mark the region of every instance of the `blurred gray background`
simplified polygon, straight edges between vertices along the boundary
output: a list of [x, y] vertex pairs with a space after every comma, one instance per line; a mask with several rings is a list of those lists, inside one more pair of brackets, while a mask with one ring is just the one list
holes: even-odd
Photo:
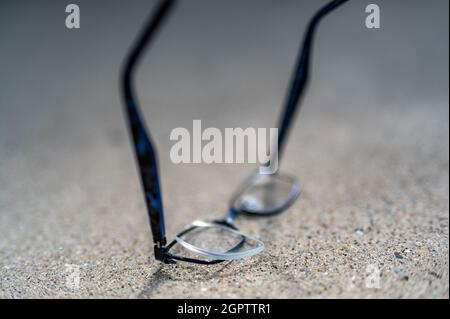
[[[0, 297], [357, 297], [448, 297], [448, 154], [448, 46], [448, 1], [350, 1], [325, 19], [316, 33], [310, 86], [288, 143], [281, 169], [297, 176], [304, 186], [300, 199], [284, 214], [268, 220], [240, 220], [239, 227], [267, 242], [267, 250], [259, 257], [212, 267], [186, 265], [162, 266], [153, 260], [149, 227], [121, 108], [118, 74], [127, 51], [156, 1], [75, 1], [81, 8], [81, 29], [65, 29], [65, 1], [4, 1], [0, 3], [0, 261]], [[246, 165], [173, 165], [169, 159], [171, 129], [181, 126], [191, 129], [193, 119], [201, 119], [205, 127], [271, 127], [275, 123], [307, 21], [325, 1], [192, 1], [179, 2], [140, 66], [137, 87], [144, 114], [159, 149], [168, 235], [195, 218], [218, 218], [225, 212], [229, 195], [250, 170]], [[381, 30], [365, 28], [365, 6], [373, 2], [381, 7]], [[80, 288], [70, 290], [66, 284], [66, 263], [80, 267]], [[365, 286], [367, 265], [376, 265], [382, 274], [379, 290]]]

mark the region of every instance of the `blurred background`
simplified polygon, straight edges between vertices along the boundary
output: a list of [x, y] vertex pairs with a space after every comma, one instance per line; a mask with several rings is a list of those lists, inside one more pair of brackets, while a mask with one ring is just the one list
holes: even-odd
[[[81, 11], [81, 28], [70, 30], [65, 27], [67, 1], [2, 1], [0, 5], [0, 190], [0, 297], [116, 296], [174, 297], [303, 297], [307, 296], [448, 297], [448, 47], [448, 1], [375, 1], [381, 8], [381, 29], [367, 29], [365, 7], [374, 1], [350, 1], [324, 19], [316, 35], [310, 85], [293, 128], [281, 168], [299, 177], [305, 192], [288, 213], [266, 222], [242, 221], [243, 229], [270, 243], [261, 257], [232, 264], [228, 274], [211, 276], [204, 290], [192, 289], [192, 267], [164, 269], [162, 275], [155, 275], [156, 264], [151, 257], [150, 232], [132, 152], [127, 135], [119, 89], [119, 74], [126, 53], [156, 2], [152, 1], [76, 1]], [[245, 165], [174, 165], [169, 161], [170, 131], [176, 127], [192, 128], [192, 119], [201, 119], [204, 127], [274, 127], [308, 19], [325, 1], [252, 1], [191, 0], [178, 3], [139, 67], [137, 90], [148, 125], [158, 147], [169, 237], [180, 227], [196, 218], [223, 216], [230, 195], [250, 169]], [[367, 263], [381, 264], [385, 280], [380, 290], [365, 289], [362, 279]], [[81, 289], [72, 292], [64, 286], [64, 267], [65, 263], [82, 265]], [[252, 273], [253, 262], [263, 266], [261, 272]], [[236, 279], [232, 270], [238, 269], [242, 275]], [[175, 283], [166, 278], [188, 278]], [[353, 277], [361, 279], [348, 288]], [[365, 236], [355, 238], [355, 229]]]

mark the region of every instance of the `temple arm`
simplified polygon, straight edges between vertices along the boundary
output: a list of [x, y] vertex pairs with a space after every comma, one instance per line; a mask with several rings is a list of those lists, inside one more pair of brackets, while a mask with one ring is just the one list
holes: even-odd
[[159, 179], [156, 149], [142, 119], [136, 97], [133, 88], [133, 79], [136, 67], [145, 48], [152, 39], [173, 5], [174, 1], [170, 0], [164, 0], [159, 3], [153, 12], [151, 17], [129, 53], [123, 71], [121, 80], [125, 111], [129, 130], [132, 140], [137, 161], [142, 185], [145, 196], [146, 205], [149, 216], [155, 249], [155, 257], [161, 260], [165, 256], [161, 256], [166, 242], [163, 207]]
[[310, 21], [304, 38], [302, 46], [293, 77], [291, 81], [289, 93], [285, 102], [284, 109], [278, 125], [279, 130], [278, 139], [278, 154], [281, 156], [286, 139], [286, 137], [296, 111], [300, 107], [299, 102], [305, 90], [309, 77], [309, 67], [313, 41], [313, 37], [317, 26], [323, 17], [342, 4], [349, 0], [335, 0], [330, 2], [319, 10]]

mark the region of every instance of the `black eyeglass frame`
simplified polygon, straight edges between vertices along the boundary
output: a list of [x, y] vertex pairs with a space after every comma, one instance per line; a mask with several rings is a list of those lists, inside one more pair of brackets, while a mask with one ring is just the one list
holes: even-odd
[[[121, 86], [128, 126], [132, 140], [141, 180], [153, 238], [155, 259], [167, 263], [172, 263], [176, 260], [200, 264], [215, 264], [224, 260], [208, 260], [196, 259], [175, 255], [168, 251], [177, 243], [175, 239], [167, 244], [164, 219], [163, 206], [158, 169], [158, 164], [156, 150], [150, 134], [143, 121], [134, 91], [134, 74], [138, 63], [145, 49], [155, 35], [159, 27], [164, 21], [176, 0], [164, 0], [159, 2], [149, 19], [142, 32], [138, 37], [127, 58], [121, 76]], [[278, 155], [281, 156], [290, 127], [295, 114], [299, 108], [299, 101], [303, 95], [309, 78], [309, 66], [314, 32], [321, 18], [348, 0], [333, 0], [319, 10], [310, 21], [306, 32], [290, 86], [289, 93], [285, 102], [282, 114], [279, 120]], [[237, 228], [230, 223], [240, 212], [252, 214], [252, 212], [229, 210], [226, 220], [214, 222], [223, 224], [233, 229]], [[177, 236], [181, 236], [184, 232], [189, 232], [192, 228], [187, 228]], [[278, 213], [281, 209], [273, 212]]]

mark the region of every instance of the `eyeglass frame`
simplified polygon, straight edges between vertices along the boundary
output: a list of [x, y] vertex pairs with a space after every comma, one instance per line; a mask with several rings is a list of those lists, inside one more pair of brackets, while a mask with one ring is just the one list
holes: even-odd
[[[155, 259], [165, 263], [174, 263], [175, 260], [200, 264], [215, 264], [225, 261], [220, 259], [214, 260], [206, 260], [190, 258], [172, 254], [168, 251], [178, 242], [175, 238], [167, 245], [164, 217], [162, 196], [161, 192], [156, 148], [141, 115], [133, 87], [133, 77], [137, 64], [148, 44], [152, 41], [160, 26], [164, 21], [176, 0], [162, 0], [157, 5], [139, 36], [129, 52], [121, 74], [121, 89], [128, 129], [132, 139], [135, 156], [138, 166], [153, 238]], [[307, 28], [296, 64], [287, 97], [279, 120], [278, 149], [278, 156], [280, 157], [284, 149], [285, 142], [294, 117], [300, 107], [299, 102], [304, 94], [309, 78], [309, 69], [314, 33], [319, 22], [327, 14], [349, 0], [333, 0], [318, 10], [310, 21]], [[230, 208], [225, 221], [214, 221], [218, 223], [225, 223], [226, 227], [236, 230], [238, 229], [226, 220], [233, 219], [240, 213], [252, 213], [247, 211], [237, 211]], [[278, 211], [273, 211], [274, 215], [289, 206], [290, 202]], [[191, 229], [189, 227], [176, 235], [179, 236]]]

